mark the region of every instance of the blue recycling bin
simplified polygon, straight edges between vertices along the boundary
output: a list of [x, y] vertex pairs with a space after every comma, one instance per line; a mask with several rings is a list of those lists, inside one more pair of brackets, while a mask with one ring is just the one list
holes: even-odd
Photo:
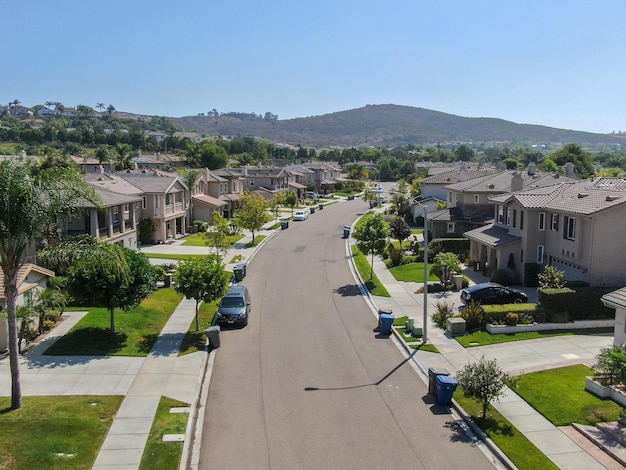
[[385, 313], [379, 315], [380, 327], [380, 335], [390, 335], [392, 330], [393, 323], [395, 319], [394, 315]]
[[355, 196], [353, 195], [349, 195], [347, 199], [350, 201], [350, 200], [354, 200], [355, 198]]
[[319, 204], [319, 210], [323, 210], [324, 209], [324, 205], [323, 204]]
[[436, 390], [436, 399], [437, 405], [442, 406], [449, 406], [451, 403], [454, 391], [455, 391], [458, 385], [458, 381], [453, 377], [442, 375], [437, 375], [436, 378], [437, 389]]

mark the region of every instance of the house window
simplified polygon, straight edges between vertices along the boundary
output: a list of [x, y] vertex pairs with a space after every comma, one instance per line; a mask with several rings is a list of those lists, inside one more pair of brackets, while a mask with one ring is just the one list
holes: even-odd
[[128, 213], [130, 209], [130, 206], [127, 202], [124, 206], [124, 212]]
[[569, 217], [565, 217], [564, 224], [564, 238], [570, 240], [575, 240], [576, 230], [576, 219], [574, 218]]
[[544, 246], [542, 245], [538, 245], [537, 248], [537, 258], [536, 262], [540, 264], [543, 263], [544, 253]]
[[515, 210], [513, 210], [512, 226], [515, 228], [516, 227], [517, 219], [517, 211]]
[[455, 231], [455, 224], [453, 223], [447, 223], [447, 233], [454, 233]]
[[113, 220], [115, 224], [116, 223], [119, 221], [119, 208], [118, 206], [114, 206], [112, 209]]
[[497, 211], [497, 219], [498, 223], [504, 223], [504, 207], [502, 206], [498, 206]]
[[147, 209], [147, 198], [146, 196], [142, 196], [142, 209]]
[[540, 231], [544, 231], [545, 229], [545, 213], [541, 212], [539, 213], [539, 217], [538, 230]]
[[448, 194], [448, 200], [451, 204], [452, 202], [452, 194], [450, 191]]
[[171, 203], [171, 196], [169, 193], [165, 195], [165, 203], [166, 205], [170, 205]]
[[506, 225], [510, 225], [511, 223], [511, 209], [512, 208], [508, 207], [506, 209]]
[[558, 231], [558, 226], [559, 218], [558, 214], [552, 214], [551, 229], [553, 231]]
[[478, 195], [474, 195], [474, 203], [477, 204], [480, 202], [480, 196]]
[[520, 252], [520, 263], [524, 263], [524, 251], [523, 248]]
[[155, 208], [160, 208], [160, 197], [157, 195], [154, 196], [155, 200]]
[[524, 211], [520, 211], [520, 230], [523, 230], [524, 228]]

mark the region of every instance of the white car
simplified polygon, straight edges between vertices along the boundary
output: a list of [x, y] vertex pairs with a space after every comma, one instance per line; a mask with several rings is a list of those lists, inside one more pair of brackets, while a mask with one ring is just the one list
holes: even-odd
[[387, 199], [385, 196], [379, 196], [379, 203], [381, 204], [383, 204], [389, 201]]
[[308, 217], [308, 212], [303, 210], [299, 210], [294, 212], [293, 220], [296, 221], [303, 221], [307, 219]]

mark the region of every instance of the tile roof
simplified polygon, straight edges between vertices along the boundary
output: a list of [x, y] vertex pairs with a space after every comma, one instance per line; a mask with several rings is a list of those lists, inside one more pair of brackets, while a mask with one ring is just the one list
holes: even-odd
[[140, 189], [146, 193], [163, 193], [169, 191], [178, 182], [181, 186], [185, 186], [178, 178], [161, 175], [158, 176], [150, 173], [121, 173], [120, 177]]
[[468, 231], [464, 233], [465, 237], [490, 246], [493, 247], [498, 247], [519, 241], [522, 238], [509, 233], [508, 229], [491, 224]]
[[626, 308], [626, 287], [622, 288], [606, 294], [602, 296], [601, 300], [609, 307], [616, 308], [620, 307], [622, 308]]
[[[54, 277], [55, 273], [52, 271], [32, 263], [25, 263], [20, 266], [17, 275], [17, 282], [18, 292], [21, 294], [33, 287], [33, 286], [24, 282], [32, 271], [37, 272], [45, 276]], [[5, 294], [4, 275], [3, 271], [0, 268], [0, 299], [6, 300]]]
[[515, 172], [521, 176], [523, 183], [523, 188], [539, 187], [553, 184], [564, 181], [576, 181], [575, 179], [563, 176], [557, 173], [536, 173], [532, 176], [526, 172], [511, 170], [505, 170], [497, 173], [483, 176], [452, 184], [446, 186], [447, 189], [463, 192], [480, 192], [484, 193], [511, 192], [512, 180]]
[[199, 194], [201, 195], [195, 195], [191, 198], [195, 201], [197, 201], [216, 207], [225, 206], [228, 204], [224, 201], [204, 194]]
[[[420, 184], [453, 184], [459, 182], [460, 170], [461, 169], [457, 168], [452, 170], [436, 174], [432, 176], [420, 180]], [[466, 175], [468, 180], [492, 174], [496, 172], [497, 170], [493, 168], [483, 168], [479, 169], [466, 169]]]

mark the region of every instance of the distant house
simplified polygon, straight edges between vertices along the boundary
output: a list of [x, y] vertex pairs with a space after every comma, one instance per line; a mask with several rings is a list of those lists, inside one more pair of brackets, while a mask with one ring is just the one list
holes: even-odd
[[[17, 306], [27, 306], [31, 304], [37, 292], [46, 288], [47, 282], [49, 278], [54, 277], [54, 272], [34, 264], [26, 263], [20, 266], [17, 275], [17, 283], [18, 295], [16, 303]], [[0, 319], [0, 352], [7, 351], [9, 346], [8, 341], [8, 327], [6, 319], [3, 315]], [[7, 307], [7, 300], [5, 296], [4, 273], [0, 269], [0, 305], [4, 311]]]
[[526, 263], [535, 263], [541, 266], [551, 265], [565, 272], [565, 279], [572, 281], [583, 281], [592, 286], [605, 287], [626, 285], [626, 271], [623, 264], [626, 259], [626, 243], [621, 242], [626, 229], [626, 178], [602, 178], [565, 182], [542, 187], [534, 187], [512, 193], [489, 197], [494, 206], [494, 222], [464, 233], [470, 240], [470, 257], [485, 267], [488, 274], [497, 268], [508, 268], [517, 275], [520, 280], [524, 279]]
[[437, 199], [446, 201], [448, 197], [448, 191], [445, 187], [455, 183], [471, 180], [480, 177], [496, 173], [498, 170], [495, 168], [474, 167], [462, 165], [458, 167], [440, 172], [422, 179], [419, 183], [422, 197], [427, 198], [432, 197]]
[[140, 150], [137, 156], [131, 158], [134, 170], [154, 170], [173, 171], [184, 166], [184, 159], [177, 155], [157, 152], [152, 155], [143, 155]]

